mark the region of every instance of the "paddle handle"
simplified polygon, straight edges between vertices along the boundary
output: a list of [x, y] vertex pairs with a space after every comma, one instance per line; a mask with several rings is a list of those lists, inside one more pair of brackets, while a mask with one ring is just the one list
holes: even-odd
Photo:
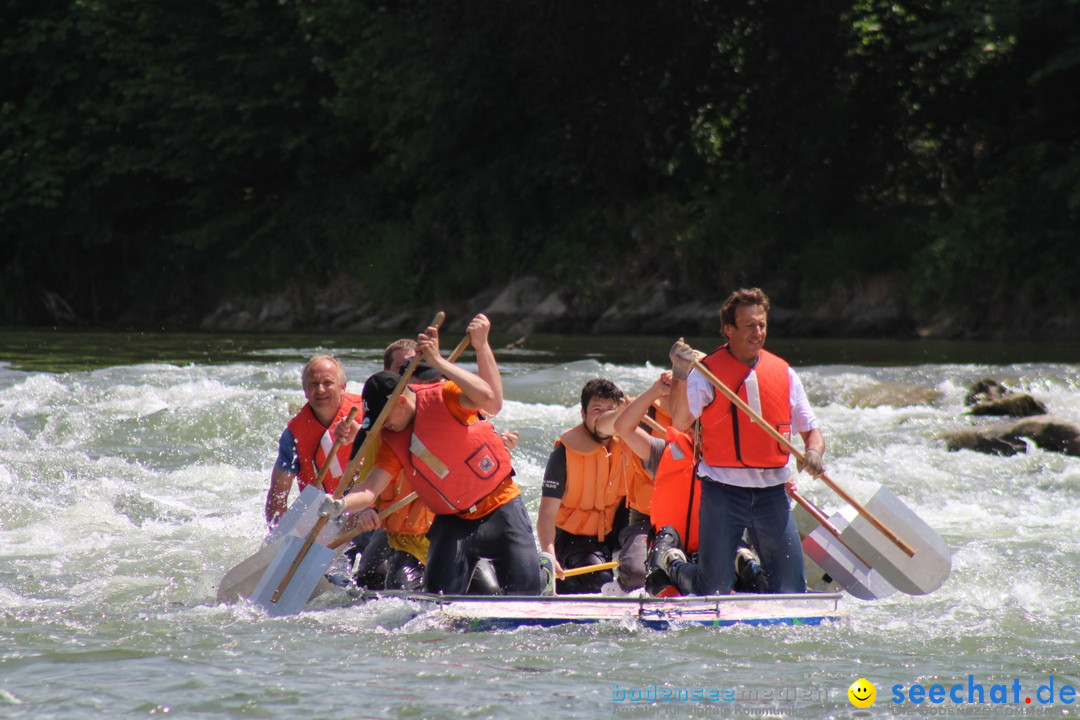
[[569, 577], [616, 568], [621, 564], [618, 560], [573, 568], [564, 571], [564, 577]]
[[655, 431], [660, 433], [665, 436], [668, 428], [647, 414], [642, 417], [642, 421]]
[[[421, 359], [421, 355], [417, 354], [410, 362], [368, 433], [360, 448], [348, 465], [342, 480], [338, 485], [333, 496], [336, 500], [342, 498], [354, 485], [358, 476], [360, 467], [372, 445], [377, 439], [382, 426], [395, 406], [397, 398], [403, 391]], [[329, 520], [329, 517], [320, 517], [309, 533], [291, 565], [285, 574], [271, 598], [271, 602], [277, 602], [296, 572], [311, 546]], [[436, 327], [442, 324], [446, 314], [440, 311], [436, 315], [431, 324]]]
[[[411, 492], [388, 507], [378, 512], [378, 518], [382, 520], [390, 516], [410, 503], [418, 497], [417, 492]], [[348, 532], [340, 536], [330, 543], [329, 547], [335, 550], [366, 531], [361, 529], [357, 529]]]
[[[720, 380], [699, 360], [695, 360], [692, 365], [702, 376], [728, 399], [793, 455], [799, 462], [803, 462], [803, 454], [794, 446], [792, 442], [768, 423], [743, 400]], [[819, 476], [826, 484], [878, 530], [910, 557], [914, 556], [915, 550], [839, 485], [824, 473]]]
[[[336, 438], [330, 450], [327, 454], [327, 459], [323, 466], [319, 471], [315, 479], [314, 484], [321, 490], [325, 491], [324, 484], [324, 480], [330, 469], [332, 462], [342, 443], [341, 438]], [[351, 425], [359, 411], [359, 406], [353, 406], [344, 422], [348, 425]]]
[[[353, 488], [359, 476], [359, 472], [373, 444], [378, 441], [379, 434], [383, 425], [396, 404], [396, 400], [404, 390], [422, 358], [422, 354], [417, 354], [412, 358], [378, 416], [367, 433], [366, 437], [358, 451], [356, 451], [345, 472], [343, 479], [349, 481], [340, 483], [335, 494], [335, 498], [340, 498]], [[439, 311], [430, 325], [438, 328], [445, 318], [445, 313]]]
[[452, 363], [455, 362], [469, 345], [471, 340], [470, 336], [467, 333], [464, 338], [459, 343], [451, 353], [447, 360]]

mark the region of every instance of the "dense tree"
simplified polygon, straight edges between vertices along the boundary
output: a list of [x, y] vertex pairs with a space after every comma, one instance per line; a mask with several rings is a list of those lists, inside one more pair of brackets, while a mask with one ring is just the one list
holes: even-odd
[[1078, 97], [1080, 68], [1080, 4], [1075, 0], [884, 0], [729, 2], [698, 0], [549, 1], [180, 0], [164, 3], [112, 0], [36, 3], [15, 0], [0, 9], [0, 323], [191, 324], [229, 295], [350, 276], [387, 303], [470, 295], [504, 277], [525, 272], [582, 288], [664, 277], [686, 295], [770, 276], [770, 286], [787, 302], [818, 299], [834, 285], [881, 272], [902, 278], [929, 313], [939, 303], [969, 308], [974, 331], [1006, 321], [993, 307], [1035, 309], [1080, 299]]

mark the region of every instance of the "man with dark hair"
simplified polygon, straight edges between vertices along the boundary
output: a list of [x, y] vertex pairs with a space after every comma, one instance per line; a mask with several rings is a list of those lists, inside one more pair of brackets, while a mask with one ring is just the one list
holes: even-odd
[[[769, 590], [778, 593], [805, 592], [804, 562], [799, 536], [791, 512], [785, 485], [791, 483], [787, 450], [712, 387], [706, 377], [692, 368], [696, 355], [683, 341], [677, 341], [670, 351], [673, 376], [669, 399], [674, 427], [686, 430], [696, 418], [701, 420], [702, 457], [696, 468], [701, 484], [699, 563], [687, 563], [677, 533], [669, 526], [660, 529], [649, 555], [649, 565], [667, 573], [682, 592], [700, 595], [725, 594], [733, 590], [736, 556], [744, 531], [759, 554]], [[735, 290], [721, 308], [721, 325], [728, 342], [700, 362], [779, 432], [789, 437], [793, 429], [800, 434], [806, 447], [804, 467], [812, 477], [823, 473], [825, 441], [799, 378], [786, 362], [764, 349], [770, 299], [758, 288]]]
[[556, 561], [557, 592], [566, 594], [597, 592], [614, 577], [611, 571], [594, 572], [568, 578], [563, 575], [565, 570], [611, 561], [615, 552], [619, 554], [619, 586], [624, 592], [643, 586], [645, 577], [646, 536], [648, 531], [648, 499], [651, 494], [652, 479], [639, 458], [623, 439], [614, 437], [614, 421], [626, 402], [623, 392], [608, 379], [598, 378], [587, 382], [581, 392], [581, 423], [563, 433], [549, 457], [543, 481], [537, 528], [541, 551], [552, 555]]
[[[509, 594], [537, 595], [541, 588], [540, 564], [533, 533], [519, 489], [514, 482], [509, 452], [489, 421], [478, 419], [479, 410], [496, 414], [502, 405], [502, 383], [488, 337], [490, 323], [484, 315], [477, 315], [467, 328], [476, 356], [478, 373], [470, 372], [440, 356], [438, 328], [431, 326], [417, 339], [419, 354], [447, 381], [407, 386], [393, 401], [380, 434], [380, 447], [368, 477], [340, 500], [327, 497], [322, 510], [329, 516], [367, 508], [402, 470], [424, 503], [436, 514], [428, 534], [429, 546], [425, 566], [424, 590], [449, 594], [464, 594], [480, 558], [490, 558], [502, 590]], [[401, 376], [385, 370], [368, 378], [363, 390], [366, 430], [387, 404]]]

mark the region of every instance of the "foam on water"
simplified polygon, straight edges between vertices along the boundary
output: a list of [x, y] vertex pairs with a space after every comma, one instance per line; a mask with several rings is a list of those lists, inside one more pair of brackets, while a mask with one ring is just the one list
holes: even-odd
[[[824, 628], [736, 628], [719, 633], [697, 628], [659, 634], [628, 626], [532, 630], [462, 636], [389, 601], [358, 607], [341, 591], [316, 599], [313, 611], [274, 620], [246, 605], [215, 606], [216, 585], [226, 570], [255, 551], [265, 530], [262, 508], [279, 435], [301, 393], [294, 351], [263, 351], [253, 362], [210, 365], [144, 364], [70, 373], [0, 371], [0, 714], [12, 717], [82, 718], [91, 713], [286, 717], [354, 714], [359, 703], [374, 717], [513, 716], [578, 717], [612, 713], [611, 684], [759, 688], [797, 685], [830, 692], [798, 709], [816, 716], [851, 716], [841, 691], [862, 675], [885, 687], [929, 678], [1018, 677], [1025, 683], [1074, 674], [1080, 635], [1074, 600], [1080, 581], [1080, 460], [1034, 448], [1010, 458], [946, 451], [940, 433], [982, 420], [963, 416], [966, 389], [982, 376], [1004, 379], [1046, 403], [1059, 416], [1080, 422], [1080, 375], [1072, 365], [874, 367], [820, 366], [799, 369], [828, 439], [828, 474], [859, 498], [882, 482], [941, 534], [954, 552], [951, 578], [933, 595], [846, 602], [850, 621]], [[510, 364], [505, 381], [507, 400], [494, 425], [521, 433], [514, 462], [528, 507], [535, 514], [546, 458], [558, 434], [579, 421], [579, 388], [590, 377], [607, 376], [633, 395], [647, 388], [662, 368], [582, 361], [548, 365], [542, 360]], [[376, 348], [343, 353], [354, 387], [382, 360]], [[820, 483], [800, 477], [801, 489], [827, 511], [840, 507], [839, 499]]]

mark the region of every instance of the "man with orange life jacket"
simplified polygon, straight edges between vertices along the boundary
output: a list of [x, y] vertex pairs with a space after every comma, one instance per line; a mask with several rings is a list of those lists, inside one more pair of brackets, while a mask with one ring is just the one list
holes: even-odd
[[[371, 533], [355, 572], [355, 581], [358, 586], [374, 589], [394, 589], [417, 590], [423, 586], [424, 566], [429, 545], [426, 534], [434, 517], [433, 512], [417, 498], [382, 520], [382, 526]], [[384, 353], [384, 369], [400, 375], [416, 353], [416, 339], [398, 339], [389, 345]], [[398, 474], [380, 494], [373, 507], [379, 510], [393, 505], [414, 491], [403, 470]], [[479, 562], [469, 586], [469, 594], [499, 594], [500, 588], [489, 562], [485, 559]], [[443, 380], [439, 371], [420, 361], [410, 379], [410, 384], [420, 385]], [[513, 451], [518, 434], [505, 432], [500, 434], [508, 451]], [[354, 444], [354, 450], [362, 443], [363, 437], [359, 437]]]
[[[805, 592], [803, 553], [786, 492], [787, 483], [794, 484], [787, 466], [789, 453], [711, 386], [704, 376], [692, 369], [696, 353], [681, 340], [672, 347], [673, 381], [669, 398], [674, 426], [686, 430], [697, 417], [701, 422], [702, 457], [696, 468], [701, 486], [699, 563], [687, 563], [676, 531], [669, 526], [659, 530], [648, 563], [666, 572], [683, 592], [702, 595], [730, 593], [734, 584], [735, 556], [745, 531], [758, 552], [769, 590], [777, 593]], [[708, 369], [783, 434], [790, 436], [793, 429], [801, 435], [805, 446], [805, 468], [812, 477], [824, 473], [825, 441], [799, 378], [785, 361], [764, 350], [769, 300], [759, 288], [735, 290], [721, 308], [722, 330], [729, 342], [701, 361]]]
[[[360, 428], [359, 416], [350, 426], [342, 422], [353, 408], [361, 405], [361, 397], [346, 392], [346, 373], [340, 362], [331, 355], [322, 354], [312, 357], [304, 367], [301, 376], [302, 386], [307, 402], [297, 415], [290, 420], [279, 441], [278, 457], [271, 472], [271, 481], [265, 505], [266, 520], [272, 528], [288, 507], [288, 500], [294, 478], [298, 479], [299, 490], [303, 489], [314, 481], [324, 462], [332, 462], [331, 467], [323, 486], [329, 493], [334, 491], [348, 463], [356, 436]], [[334, 457], [327, 459], [326, 454], [338, 438], [343, 441]]]
[[644, 585], [648, 509], [652, 480], [637, 455], [621, 440], [614, 437], [614, 421], [625, 403], [625, 395], [609, 380], [598, 378], [587, 382], [581, 392], [581, 423], [562, 434], [547, 461], [536, 528], [541, 550], [554, 556], [558, 592], [563, 594], [596, 592], [613, 579], [612, 571], [601, 571], [565, 578], [564, 570], [611, 561], [617, 551], [619, 563], [619, 587], [625, 592]]
[[[338, 502], [328, 496], [322, 511], [331, 515], [368, 508], [402, 469], [425, 504], [436, 514], [429, 531], [424, 585], [425, 591], [452, 594], [465, 593], [479, 558], [490, 558], [502, 589], [509, 594], [537, 595], [541, 588], [540, 566], [533, 533], [520, 492], [513, 480], [509, 453], [491, 423], [477, 418], [480, 410], [492, 416], [502, 408], [502, 382], [488, 338], [491, 322], [480, 314], [469, 323], [468, 331], [476, 356], [477, 374], [446, 361], [439, 352], [438, 328], [430, 327], [418, 337], [418, 349], [426, 362], [446, 378], [447, 382], [408, 386], [396, 398], [381, 431], [381, 447], [367, 478]], [[376, 419], [392, 394], [400, 376], [384, 371], [369, 378], [364, 387], [365, 415]]]

